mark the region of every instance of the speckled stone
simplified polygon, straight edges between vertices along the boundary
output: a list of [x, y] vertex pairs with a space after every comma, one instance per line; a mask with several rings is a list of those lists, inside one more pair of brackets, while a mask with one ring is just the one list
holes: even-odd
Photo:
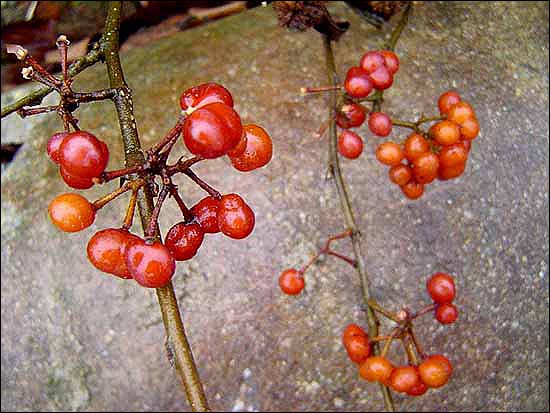
[[[409, 203], [388, 180], [387, 169], [375, 162], [374, 149], [380, 140], [361, 127], [366, 149], [359, 160], [342, 162], [365, 239], [364, 251], [374, 296], [393, 310], [404, 304], [417, 308], [428, 300], [423, 284], [429, 274], [440, 269], [457, 275], [459, 319], [455, 325], [443, 328], [428, 317], [420, 322], [418, 333], [427, 351], [446, 353], [456, 365], [453, 378], [445, 388], [416, 399], [394, 396], [400, 411], [548, 410], [549, 283], [548, 278], [548, 2], [428, 2], [416, 8], [398, 46], [402, 67], [384, 105], [394, 117], [411, 118], [422, 112], [434, 114], [439, 93], [453, 87], [476, 108], [482, 131], [475, 143], [466, 173], [459, 180], [431, 185], [421, 200]], [[310, 137], [327, 115], [325, 97], [300, 97], [300, 86], [326, 84], [321, 37], [316, 32], [292, 33], [278, 27], [271, 9], [258, 8], [123, 54], [123, 65], [134, 96], [137, 124], [145, 147], [169, 130], [178, 113], [177, 97], [184, 88], [205, 81], [219, 81], [231, 90], [244, 122], [257, 121], [273, 134], [275, 153], [270, 166], [248, 174], [237, 173], [224, 158], [196, 167], [198, 173], [223, 192], [239, 191], [254, 208], [258, 223], [252, 236], [241, 242], [210, 235], [192, 263], [179, 264], [175, 280], [184, 318], [210, 403], [215, 410], [252, 411], [316, 410], [365, 411], [383, 408], [378, 388], [359, 379], [356, 366], [348, 361], [339, 339], [347, 322], [364, 322], [358, 276], [344, 263], [328, 260], [308, 273], [305, 294], [291, 298], [280, 295], [276, 280], [282, 268], [305, 264], [320, 240], [344, 228], [333, 183], [325, 180], [327, 145]], [[188, 409], [179, 382], [164, 353], [164, 335], [154, 292], [99, 273], [87, 263], [85, 245], [95, 230], [121, 223], [124, 199], [100, 215], [91, 229], [75, 234], [61, 234], [47, 221], [46, 210], [51, 197], [67, 190], [45, 155], [46, 138], [61, 126], [51, 115], [22, 124], [14, 115], [2, 121], [2, 142], [24, 142], [13, 163], [2, 172], [2, 225], [1, 410], [117, 410], [180, 411]], [[379, 47], [386, 38], [341, 4], [332, 5], [336, 16], [350, 20], [352, 27], [335, 48], [341, 74], [368, 49]], [[105, 102], [79, 109], [80, 124], [108, 141], [112, 155], [109, 168], [121, 167], [122, 151], [112, 104]], [[89, 90], [106, 85], [104, 68], [96, 67], [79, 76], [75, 88]], [[183, 177], [177, 179], [185, 199], [194, 202], [203, 195]], [[164, 230], [179, 217], [173, 202], [168, 201], [161, 223]], [[88, 192], [95, 199], [108, 188], [95, 188]], [[337, 250], [350, 252], [349, 242], [342, 241]], [[394, 131], [393, 138], [403, 138], [404, 131]]]

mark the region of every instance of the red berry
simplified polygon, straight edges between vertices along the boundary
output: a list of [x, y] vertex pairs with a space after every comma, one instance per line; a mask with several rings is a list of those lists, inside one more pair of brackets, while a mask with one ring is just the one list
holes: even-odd
[[93, 178], [85, 178], [72, 175], [66, 172], [65, 170], [61, 165], [60, 170], [60, 174], [64, 182], [70, 187], [76, 189], [88, 189], [94, 185]]
[[349, 337], [344, 341], [344, 345], [348, 355], [352, 362], [359, 364], [364, 362], [369, 356], [371, 350], [368, 335], [354, 335]]
[[180, 222], [171, 227], [166, 236], [165, 241], [165, 245], [176, 261], [182, 261], [191, 259], [197, 252], [203, 241], [204, 235], [203, 229], [201, 227], [198, 223], [188, 223]]
[[98, 269], [104, 272], [118, 276], [122, 278], [128, 279], [132, 277], [128, 270], [126, 262], [126, 251], [128, 247], [134, 243], [141, 242], [140, 238], [123, 229], [119, 229], [109, 228], [98, 232], [91, 238], [87, 246], [87, 256], [91, 263]]
[[365, 121], [366, 117], [365, 109], [361, 105], [354, 103], [348, 103], [341, 108], [336, 117], [336, 122], [338, 126], [344, 129], [361, 126], [364, 121]]
[[241, 239], [247, 237], [253, 230], [255, 222], [255, 216], [252, 210], [238, 194], [229, 194], [223, 196], [220, 201], [217, 215], [219, 228], [221, 232], [230, 237], [236, 239]]
[[102, 145], [100, 140], [90, 133], [83, 131], [76, 131], [67, 135], [59, 147], [59, 152], [60, 164], [68, 174], [84, 178], [90, 178], [97, 177], [104, 171], [109, 159], [108, 150]]
[[386, 50], [382, 50], [384, 51], [380, 51], [384, 58], [386, 67], [392, 75], [396, 73], [399, 69], [400, 64], [398, 56], [392, 51]]
[[435, 124], [430, 128], [429, 132], [431, 136], [435, 139], [438, 144], [448, 146], [457, 143], [460, 139], [460, 130], [459, 126], [455, 123], [446, 119]]
[[447, 119], [461, 126], [466, 120], [471, 119], [475, 119], [475, 113], [472, 107], [467, 102], [461, 101], [452, 106], [449, 110], [447, 115]]
[[428, 389], [428, 388], [425, 383], [421, 380], [419, 380], [416, 385], [415, 385], [408, 390], [410, 391], [407, 391], [407, 394], [413, 396], [420, 396], [424, 394], [425, 394]]
[[413, 174], [415, 181], [419, 183], [426, 184], [432, 182], [436, 178], [438, 174], [439, 164], [439, 156], [433, 153], [429, 152], [419, 156], [413, 163]]
[[450, 303], [454, 300], [456, 292], [454, 281], [454, 279], [451, 275], [441, 272], [433, 274], [427, 282], [427, 290], [433, 301], [439, 304], [443, 304]]
[[359, 371], [360, 376], [364, 379], [372, 382], [377, 381], [386, 384], [389, 380], [394, 367], [385, 357], [379, 356], [374, 356], [366, 359], [360, 366]]
[[468, 140], [472, 140], [476, 138], [479, 134], [480, 128], [478, 121], [474, 118], [469, 118], [464, 121], [460, 126], [460, 132], [462, 139]]
[[180, 105], [183, 111], [187, 111], [190, 109], [197, 109], [212, 103], [222, 103], [231, 107], [233, 107], [233, 101], [232, 96], [228, 90], [222, 86], [216, 83], [206, 83], [189, 88], [183, 92], [180, 98]]
[[438, 171], [438, 179], [443, 180], [447, 180], [459, 177], [461, 175], [462, 175], [465, 170], [466, 166], [466, 162], [452, 166], [444, 167], [440, 166], [439, 170]]
[[392, 142], [384, 142], [378, 146], [376, 152], [376, 156], [378, 160], [382, 163], [386, 165], [393, 166], [399, 165], [404, 158], [404, 154], [402, 149], [400, 145], [396, 143]]
[[439, 154], [440, 168], [447, 168], [463, 164], [465, 163], [468, 157], [468, 152], [464, 145], [460, 141], [459, 143], [448, 146], [442, 148]]
[[378, 90], [383, 90], [387, 89], [392, 86], [393, 82], [393, 77], [389, 70], [385, 66], [381, 66], [369, 75], [372, 83], [373, 87]]
[[437, 306], [435, 313], [435, 318], [442, 324], [451, 324], [455, 322], [458, 317], [458, 309], [452, 304], [448, 303], [446, 304], [442, 304]]
[[53, 135], [51, 137], [48, 141], [47, 146], [47, 152], [52, 161], [56, 163], [60, 163], [60, 156], [59, 149], [64, 139], [68, 134], [68, 132], [61, 132]]
[[424, 185], [413, 180], [411, 180], [406, 184], [402, 186], [401, 187], [403, 194], [408, 198], [412, 200], [415, 200], [419, 198], [423, 195], [424, 191]]
[[407, 184], [411, 180], [413, 175], [412, 170], [409, 166], [402, 164], [390, 167], [389, 173], [389, 177], [392, 182], [400, 186]]
[[183, 127], [183, 135], [184, 143], [191, 153], [207, 158], [216, 158], [225, 154], [237, 146], [242, 136], [243, 130], [239, 115], [229, 106], [222, 103], [212, 103], [196, 110], [185, 119]]
[[217, 215], [220, 202], [218, 199], [209, 196], [209, 197], [204, 198], [191, 208], [191, 212], [192, 212], [196, 220], [201, 227], [205, 233], [216, 233], [220, 232], [218, 224], [218, 219]]
[[240, 139], [238, 144], [231, 150], [226, 153], [230, 157], [235, 157], [239, 156], [243, 154], [246, 148], [247, 142], [247, 136], [245, 132], [243, 126], [243, 132]]
[[421, 381], [417, 368], [413, 366], [400, 366], [393, 369], [389, 381], [390, 386], [393, 390], [404, 393], [408, 392]]
[[453, 371], [450, 361], [442, 355], [431, 355], [418, 366], [418, 370], [422, 381], [429, 387], [434, 388], [440, 387], [447, 383]]
[[233, 167], [239, 171], [246, 172], [263, 167], [269, 163], [272, 157], [272, 151], [273, 151], [271, 138], [263, 128], [254, 124], [250, 124], [243, 127], [244, 133], [246, 137], [246, 146], [244, 151], [238, 156], [230, 156]]
[[95, 210], [92, 204], [85, 198], [79, 194], [69, 193], [57, 196], [50, 204], [48, 210], [50, 218], [57, 227], [66, 232], [76, 232], [86, 228], [94, 222], [95, 216]]
[[370, 78], [368, 73], [360, 67], [352, 67], [348, 70], [344, 85], [346, 91], [348, 95], [354, 98], [363, 98], [368, 96], [371, 92], [373, 88], [373, 85]]
[[344, 344], [350, 338], [354, 336], [364, 336], [368, 337], [368, 335], [359, 325], [352, 323], [347, 326], [344, 331], [342, 336], [342, 340]]
[[405, 156], [409, 162], [412, 162], [421, 155], [428, 152], [430, 149], [429, 142], [421, 135], [417, 133], [413, 133], [406, 138], [404, 145], [404, 152]]
[[385, 59], [383, 55], [379, 52], [375, 51], [370, 51], [363, 55], [360, 61], [360, 67], [365, 70], [369, 74], [370, 74], [379, 68], [385, 66]]
[[344, 128], [339, 136], [337, 145], [339, 153], [343, 156], [349, 159], [354, 159], [360, 156], [363, 150], [363, 143], [361, 137], [355, 133]]
[[158, 288], [166, 286], [174, 275], [175, 269], [175, 261], [167, 248], [161, 243], [157, 241], [148, 244], [145, 240], [141, 240], [127, 247], [126, 258], [127, 267], [131, 276], [141, 285], [148, 288]]
[[438, 100], [438, 104], [439, 110], [441, 114], [447, 114], [452, 106], [453, 106], [462, 100], [456, 92], [452, 91], [447, 91], [440, 96]]
[[392, 129], [392, 122], [389, 116], [382, 112], [371, 112], [369, 116], [368, 123], [369, 128], [373, 134], [383, 137], [387, 136], [391, 133]]
[[300, 272], [294, 269], [285, 269], [281, 274], [279, 278], [279, 285], [281, 289], [285, 294], [292, 295], [297, 295], [304, 289], [305, 283], [303, 276]]

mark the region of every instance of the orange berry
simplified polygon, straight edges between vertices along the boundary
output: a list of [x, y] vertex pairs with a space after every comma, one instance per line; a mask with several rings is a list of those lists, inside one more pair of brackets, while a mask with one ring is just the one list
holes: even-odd
[[85, 198], [79, 194], [67, 193], [58, 196], [51, 202], [48, 209], [49, 215], [52, 221], [57, 227], [66, 232], [76, 232], [86, 228], [94, 222], [95, 216], [95, 210], [92, 204]]
[[377, 381], [385, 384], [388, 382], [394, 367], [385, 357], [379, 356], [374, 356], [366, 359], [361, 365], [359, 371], [360, 376], [364, 379], [372, 382]]
[[475, 119], [475, 113], [471, 105], [466, 102], [462, 101], [456, 104], [449, 109], [447, 116], [447, 120], [451, 121], [461, 126], [466, 120], [471, 119]]
[[420, 377], [416, 367], [412, 366], [399, 366], [394, 369], [391, 374], [389, 381], [391, 388], [398, 392], [404, 393], [409, 391], [416, 385], [420, 382]]
[[431, 355], [418, 366], [418, 370], [422, 381], [429, 387], [436, 388], [440, 387], [447, 383], [452, 373], [452, 366], [449, 360], [442, 355]]
[[447, 91], [440, 96], [438, 102], [438, 106], [441, 114], [447, 114], [450, 109], [453, 106], [457, 103], [461, 101], [460, 97], [456, 92], [452, 91]]
[[393, 166], [399, 165], [404, 158], [404, 154], [403, 150], [399, 144], [392, 142], [384, 142], [378, 146], [376, 152], [376, 156], [378, 160], [382, 163], [386, 165]]
[[435, 139], [435, 141], [441, 145], [450, 145], [456, 143], [460, 140], [460, 129], [458, 125], [454, 122], [447, 120], [442, 121], [438, 122], [431, 127], [429, 131], [430, 135]]
[[406, 184], [402, 186], [401, 187], [402, 191], [406, 197], [412, 200], [415, 200], [419, 198], [423, 195], [424, 191], [424, 185], [413, 180], [411, 180]]

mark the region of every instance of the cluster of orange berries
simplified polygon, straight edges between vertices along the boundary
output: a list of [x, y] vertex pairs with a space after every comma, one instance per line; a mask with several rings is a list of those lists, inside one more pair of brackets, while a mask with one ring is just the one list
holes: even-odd
[[441, 95], [438, 102], [439, 109], [442, 119], [433, 125], [426, 134], [415, 132], [408, 136], [402, 145], [390, 141], [380, 144], [376, 151], [376, 157], [382, 164], [390, 166], [389, 175], [390, 180], [401, 187], [403, 193], [410, 199], [419, 199], [424, 192], [424, 187], [436, 179], [447, 180], [459, 177], [465, 170], [468, 157], [471, 147], [471, 141], [476, 138], [479, 132], [479, 124], [472, 106], [462, 100], [456, 92], [448, 91]]

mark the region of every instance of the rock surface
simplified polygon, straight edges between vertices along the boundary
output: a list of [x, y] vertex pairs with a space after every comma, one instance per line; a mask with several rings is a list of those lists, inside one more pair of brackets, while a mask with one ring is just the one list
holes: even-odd
[[[420, 323], [418, 333], [428, 352], [445, 352], [456, 364], [452, 381], [443, 389], [417, 399], [394, 396], [400, 410], [548, 410], [548, 292], [548, 3], [481, 3], [429, 2], [417, 7], [397, 48], [402, 67], [384, 105], [389, 112], [402, 119], [434, 113], [439, 92], [454, 87], [475, 106], [482, 128], [465, 175], [456, 181], [433, 184], [419, 202], [408, 202], [388, 180], [386, 169], [375, 162], [374, 150], [379, 140], [360, 128], [367, 147], [359, 160], [342, 162], [365, 239], [364, 251], [375, 297], [394, 310], [403, 302], [417, 308], [428, 299], [423, 285], [428, 275], [440, 269], [457, 275], [459, 321], [451, 327], [442, 327], [428, 317]], [[135, 98], [136, 118], [145, 148], [168, 130], [178, 115], [177, 97], [184, 88], [206, 81], [220, 81], [232, 91], [244, 122], [260, 122], [274, 136], [275, 156], [268, 168], [241, 175], [222, 159], [197, 167], [198, 174], [223, 192], [240, 192], [254, 208], [258, 222], [254, 234], [244, 241], [233, 241], [221, 236], [209, 236], [194, 261], [179, 265], [175, 281], [184, 319], [213, 410], [320, 410], [353, 411], [378, 410], [383, 406], [377, 387], [363, 382], [341, 348], [340, 335], [347, 322], [364, 322], [358, 276], [344, 263], [328, 260], [308, 272], [306, 293], [296, 298], [282, 297], [276, 285], [281, 269], [305, 263], [321, 240], [344, 229], [333, 182], [326, 181], [326, 144], [310, 137], [327, 115], [324, 97], [299, 97], [299, 87], [326, 84], [321, 38], [316, 32], [292, 33], [278, 27], [272, 9], [258, 8], [123, 54], [123, 65]], [[164, 334], [154, 292], [99, 273], [87, 263], [85, 245], [94, 230], [120, 223], [125, 201], [99, 215], [93, 228], [72, 236], [58, 233], [45, 214], [51, 197], [67, 190], [45, 155], [46, 138], [61, 126], [56, 118], [47, 116], [24, 123], [12, 116], [2, 122], [2, 142], [24, 142], [14, 161], [2, 173], [2, 223], [1, 410], [135, 410], [180, 411], [188, 409], [179, 382], [167, 360], [163, 347]], [[353, 23], [335, 51], [341, 74], [367, 49], [381, 46], [384, 36], [342, 5], [335, 5], [334, 14]], [[110, 169], [122, 165], [122, 152], [112, 104], [102, 103], [79, 109], [81, 124], [107, 141], [111, 149]], [[107, 85], [103, 66], [83, 72], [74, 86], [87, 90]], [[202, 194], [183, 178], [177, 178], [185, 198], [194, 203]], [[161, 221], [164, 230], [179, 217], [173, 202], [168, 202]], [[87, 193], [94, 200], [108, 188], [95, 188]], [[350, 251], [349, 243], [340, 241], [339, 250]], [[396, 139], [406, 132], [393, 131]]]

